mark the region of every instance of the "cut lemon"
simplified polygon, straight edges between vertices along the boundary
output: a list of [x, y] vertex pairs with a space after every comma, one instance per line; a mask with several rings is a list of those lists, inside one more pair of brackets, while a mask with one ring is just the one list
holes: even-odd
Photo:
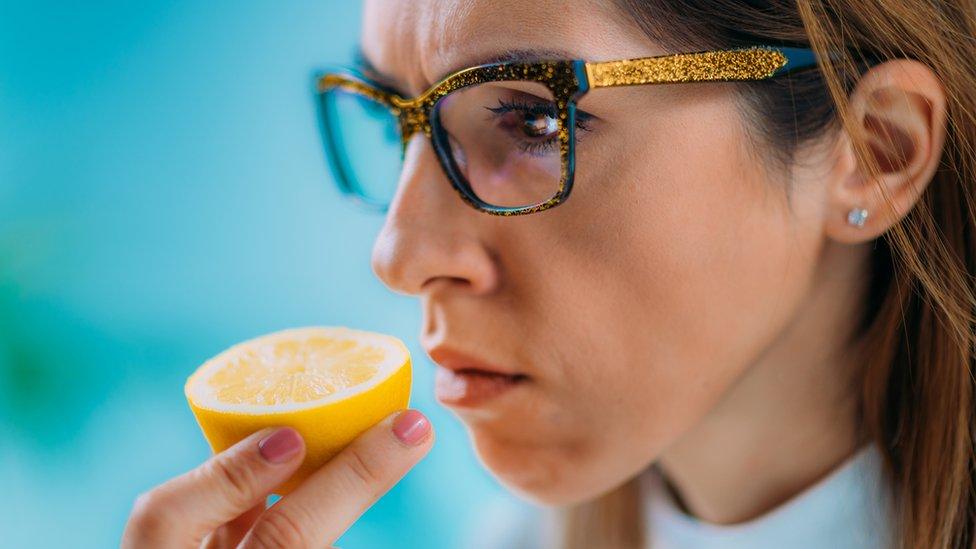
[[278, 494], [287, 494], [364, 431], [390, 414], [408, 407], [411, 382], [411, 363], [408, 348], [393, 336], [341, 327], [308, 327], [280, 331], [237, 344], [205, 362], [188, 379], [185, 385], [185, 395], [206, 439], [215, 453], [222, 451], [254, 432], [269, 426], [291, 426], [302, 434], [307, 448], [304, 462], [292, 477], [273, 491]]

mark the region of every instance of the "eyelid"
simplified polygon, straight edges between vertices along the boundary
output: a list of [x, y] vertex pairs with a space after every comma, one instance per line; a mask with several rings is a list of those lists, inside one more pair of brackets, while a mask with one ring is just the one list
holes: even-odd
[[[521, 111], [531, 111], [532, 107], [516, 103], [505, 102], [496, 107], [484, 107], [495, 115], [503, 113]], [[601, 120], [600, 118], [584, 111], [576, 110], [576, 123], [580, 125], [586, 124], [587, 125]], [[592, 131], [593, 127], [585, 126], [580, 128], [586, 131]]]
[[[509, 112], [519, 110], [531, 110], [531, 106], [522, 105], [517, 103], [512, 104], [507, 104], [492, 108], [493, 107], [485, 107], [490, 111], [497, 114], [502, 111]], [[594, 121], [600, 121], [601, 119], [595, 115], [577, 108], [576, 113], [576, 119], [577, 123], [591, 123]]]
[[[541, 97], [530, 92], [514, 88], [506, 88], [510, 91], [517, 94], [527, 96], [537, 100], [541, 103], [552, 103], [552, 99]], [[593, 114], [583, 110], [577, 105], [576, 114], [577, 119], [587, 120], [600, 120], [600, 118]], [[498, 83], [502, 84], [505, 82], [500, 82]]]

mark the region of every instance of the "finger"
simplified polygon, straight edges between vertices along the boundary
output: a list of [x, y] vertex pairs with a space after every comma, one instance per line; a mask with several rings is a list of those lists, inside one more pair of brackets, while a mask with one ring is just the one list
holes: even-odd
[[432, 447], [434, 439], [432, 426], [423, 414], [415, 410], [407, 410], [389, 416], [356, 439], [333, 459], [313, 474], [295, 490], [265, 511], [242, 541], [241, 548], [253, 549], [275, 547], [318, 548], [332, 545], [364, 511], [403, 477]]
[[262, 501], [247, 511], [220, 526], [209, 535], [204, 541], [202, 545], [203, 549], [221, 549], [237, 547], [245, 535], [250, 529], [265, 509], [265, 503]]
[[268, 428], [252, 434], [224, 451], [213, 456], [200, 466], [153, 489], [138, 498], [136, 508], [136, 532], [149, 531], [149, 541], [163, 541], [170, 536], [177, 536], [182, 540], [191, 539], [197, 545], [213, 530], [255, 506], [264, 499], [271, 490], [289, 477], [299, 466], [304, 456], [305, 447], [300, 435], [293, 428], [284, 427], [276, 429]]

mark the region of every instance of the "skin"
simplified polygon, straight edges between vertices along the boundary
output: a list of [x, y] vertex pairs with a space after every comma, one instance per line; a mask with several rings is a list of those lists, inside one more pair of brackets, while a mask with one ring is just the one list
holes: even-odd
[[[223, 548], [234, 547], [241, 549], [328, 547], [369, 507], [429, 451], [435, 439], [430, 424], [418, 411], [410, 410], [390, 415], [363, 434], [293, 491], [269, 508], [264, 504], [272, 489], [291, 476], [301, 464], [305, 454], [305, 447], [300, 435], [289, 427], [277, 428], [291, 431], [298, 445], [283, 459], [271, 461], [261, 453], [260, 442], [277, 430], [268, 427], [252, 434], [226, 450], [215, 455], [196, 468], [169, 480], [139, 495], [135, 502], [120, 543], [121, 548], [166, 547]], [[415, 425], [404, 438], [404, 427]]]
[[[856, 363], [847, 341], [864, 297], [870, 242], [908, 211], [931, 177], [941, 151], [945, 100], [937, 78], [922, 64], [900, 60], [877, 67], [858, 89], [853, 105], [862, 118], [867, 109], [901, 127], [911, 137], [907, 165], [872, 181], [862, 175], [846, 135], [836, 131], [801, 150], [786, 174], [764, 160], [731, 84], [697, 84], [593, 90], [579, 105], [600, 120], [580, 141], [576, 182], [571, 199], [551, 211], [515, 218], [489, 216], [464, 205], [441, 172], [428, 139], [411, 139], [396, 195], [374, 247], [373, 270], [393, 291], [418, 297], [423, 305], [422, 343], [436, 361], [436, 348], [450, 347], [530, 377], [530, 382], [483, 408], [454, 410], [466, 425], [481, 461], [505, 486], [538, 503], [561, 506], [594, 498], [657, 462], [692, 513], [715, 523], [732, 523], [754, 517], [818, 479], [859, 447], [856, 431]], [[409, 3], [377, 0], [365, 2], [362, 50], [379, 75], [407, 95], [416, 95], [450, 72], [510, 50], [557, 50], [587, 60], [609, 60], [666, 53], [603, 2], [431, 0]], [[845, 224], [848, 210], [863, 206], [873, 213], [861, 230]], [[878, 183], [892, 196], [894, 209], [885, 216]], [[892, 148], [875, 134], [879, 155]]]
[[[940, 81], [926, 65], [900, 59], [878, 65], [861, 78], [851, 98], [851, 116], [883, 170], [873, 178], [855, 156], [847, 130], [834, 131], [798, 151], [795, 164], [784, 171], [765, 161], [764, 146], [752, 135], [733, 83], [635, 87], [592, 91], [579, 106], [598, 118], [580, 140], [575, 188], [568, 202], [543, 213], [509, 218], [486, 215], [463, 203], [439, 168], [429, 141], [421, 134], [410, 140], [397, 192], [373, 250], [373, 272], [395, 292], [419, 297], [423, 306], [422, 344], [436, 362], [447, 347], [529, 377], [524, 383], [482, 407], [453, 409], [467, 427], [480, 460], [501, 483], [528, 499], [547, 505], [566, 505], [592, 499], [656, 465], [688, 512], [709, 522], [731, 524], [757, 517], [821, 478], [864, 443], [857, 435], [857, 351], [849, 337], [863, 303], [871, 243], [910, 211], [934, 175], [945, 140], [946, 99]], [[433, 433], [411, 446], [391, 436], [392, 416], [366, 433], [293, 493], [264, 511], [264, 496], [299, 465], [301, 453], [284, 464], [269, 465], [257, 455], [258, 433], [196, 468], [140, 495], [126, 528], [122, 546], [191, 545], [265, 547], [318, 547], [331, 542], [431, 449]], [[601, 1], [367, 0], [364, 7], [362, 49], [382, 80], [414, 96], [448, 73], [512, 50], [560, 51], [574, 58], [609, 60], [666, 53]], [[847, 213], [858, 206], [871, 212], [864, 228], [847, 225]]]

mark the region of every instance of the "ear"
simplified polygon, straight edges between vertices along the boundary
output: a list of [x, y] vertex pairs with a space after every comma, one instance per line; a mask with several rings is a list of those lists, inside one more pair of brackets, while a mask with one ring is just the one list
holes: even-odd
[[[946, 130], [946, 97], [941, 81], [927, 65], [915, 60], [895, 59], [874, 66], [861, 77], [850, 97], [851, 114], [856, 122], [856, 132], [867, 144], [870, 157], [877, 163], [880, 170], [878, 177], [871, 177], [867, 166], [857, 161], [852, 143], [852, 136], [845, 131], [837, 142], [835, 167], [828, 180], [825, 231], [830, 238], [843, 243], [859, 243], [877, 238], [904, 217], [914, 206], [934, 176], [941, 160]], [[849, 222], [851, 210], [866, 210], [867, 217], [861, 227]]]

